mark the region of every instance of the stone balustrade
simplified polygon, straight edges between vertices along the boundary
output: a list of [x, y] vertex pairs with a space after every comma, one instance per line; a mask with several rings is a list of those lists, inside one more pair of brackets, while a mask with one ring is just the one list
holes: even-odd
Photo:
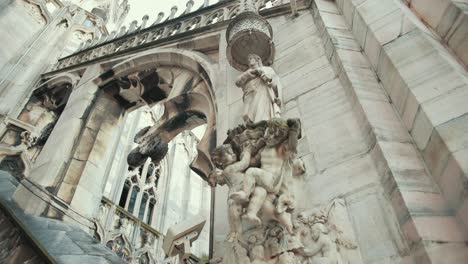
[[[209, 6], [209, 1], [205, 1], [203, 5], [197, 10], [193, 10], [193, 4], [189, 0], [184, 12], [178, 17], [174, 17], [178, 7], [173, 7], [168, 17], [164, 21], [164, 13], [160, 12], [157, 17], [155, 22], [147, 28], [149, 16], [145, 15], [142, 20], [139, 26], [137, 21], [133, 21], [128, 28], [124, 26], [117, 32], [111, 32], [109, 35], [83, 42], [75, 53], [69, 56], [60, 59], [53, 69], [54, 71], [66, 68], [109, 55], [118, 53], [140, 47], [152, 45], [162, 42], [181, 34], [199, 29], [207, 29], [212, 25], [228, 21], [235, 17], [240, 11], [240, 5], [239, 1], [223, 1]], [[268, 9], [281, 5], [288, 4], [290, 0], [255, 0], [255, 6], [260, 13]]]
[[129, 213], [124, 209], [116, 205], [108, 199], [102, 198], [100, 209], [95, 221], [96, 229], [95, 236], [99, 241], [128, 263], [155, 263], [156, 258], [159, 250], [157, 241], [163, 238], [161, 234], [138, 218]]

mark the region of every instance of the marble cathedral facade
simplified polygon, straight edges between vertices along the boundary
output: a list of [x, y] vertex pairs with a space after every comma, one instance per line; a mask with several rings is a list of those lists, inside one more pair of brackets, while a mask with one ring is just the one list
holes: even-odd
[[[193, 259], [201, 263], [339, 264], [348, 263], [468, 264], [468, 3], [456, 0], [239, 0], [212, 2], [207, 0], [199, 7], [189, 0], [179, 16], [174, 6], [169, 14], [148, 14], [139, 22], [122, 25], [129, 8], [127, 1], [6, 0], [0, 3], [0, 29], [4, 42], [0, 51], [0, 263], [178, 263], [177, 258], [167, 258], [162, 246], [168, 227], [192, 217], [203, 216], [207, 222], [192, 247]], [[92, 2], [93, 9], [83, 9]]]

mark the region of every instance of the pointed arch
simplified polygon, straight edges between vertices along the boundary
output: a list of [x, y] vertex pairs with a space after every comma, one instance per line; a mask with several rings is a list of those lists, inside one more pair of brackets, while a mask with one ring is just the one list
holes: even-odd
[[[189, 167], [206, 180], [213, 167], [209, 154], [216, 144], [216, 116], [217, 108], [213, 84], [217, 82], [213, 65], [208, 57], [196, 52], [177, 49], [154, 49], [139, 54], [115, 65], [95, 79], [94, 83], [113, 96], [124, 105], [129, 111], [146, 104], [153, 105], [158, 103], [164, 105], [164, 113], [160, 120], [152, 127], [140, 132], [136, 140], [139, 146], [129, 158], [129, 165], [138, 166], [143, 164], [147, 157], [151, 157], [156, 164], [167, 154], [167, 143], [182, 131], [191, 129], [202, 124], [207, 124], [207, 128], [197, 147], [198, 155]], [[172, 77], [176, 70], [191, 74], [184, 83], [176, 83]]]

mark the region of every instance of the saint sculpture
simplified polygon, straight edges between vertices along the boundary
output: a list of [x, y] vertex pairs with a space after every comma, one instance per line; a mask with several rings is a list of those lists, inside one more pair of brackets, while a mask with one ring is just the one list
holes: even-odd
[[249, 121], [249, 120], [255, 123], [264, 120], [269, 120], [274, 117], [280, 117], [282, 100], [281, 101], [282, 89], [279, 79], [274, 70], [270, 67], [264, 66], [260, 57], [254, 54], [249, 54], [248, 57], [249, 69], [239, 76], [236, 81], [236, 86], [242, 88], [243, 92], [243, 102], [244, 104], [242, 117], [245, 122]]

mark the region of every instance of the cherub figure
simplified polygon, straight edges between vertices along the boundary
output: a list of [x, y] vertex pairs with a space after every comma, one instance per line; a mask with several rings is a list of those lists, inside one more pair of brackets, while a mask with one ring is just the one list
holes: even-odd
[[249, 251], [250, 264], [267, 264], [267, 258], [265, 254], [265, 249], [264, 245], [265, 241], [265, 236], [264, 238], [263, 233], [259, 233], [257, 229], [257, 232], [253, 232], [249, 235], [248, 236], [247, 241], [244, 241], [240, 240], [240, 241], [244, 248], [245, 248]]
[[332, 241], [329, 235], [329, 230], [324, 224], [320, 223], [314, 223], [311, 228], [311, 237], [314, 242], [306, 248], [304, 250], [304, 256], [311, 257], [311, 263], [316, 264], [341, 264], [342, 262], [339, 254], [338, 253], [336, 243]]
[[[293, 196], [289, 193], [289, 189], [293, 168], [293, 161], [297, 152], [297, 141], [300, 134], [300, 122], [296, 119], [285, 120], [275, 118], [268, 122], [268, 127], [265, 134], [265, 141], [266, 145], [260, 153], [261, 168], [249, 168], [246, 172], [242, 190], [231, 193], [230, 198], [241, 201], [250, 201], [246, 213], [242, 218], [254, 224], [261, 224], [261, 221], [257, 214], [266, 201], [268, 206], [271, 206], [276, 198], [278, 206], [276, 207], [278, 215], [277, 220], [286, 227], [289, 232], [292, 233], [292, 226], [291, 215], [286, 211], [294, 209]], [[267, 201], [267, 195], [271, 201]]]
[[[222, 170], [219, 174], [219, 172], [215, 173], [210, 176], [210, 181], [213, 186], [216, 183], [223, 184], [227, 184], [229, 188], [229, 195], [233, 192], [239, 191], [242, 187], [244, 176], [244, 171], [249, 167], [251, 156], [251, 146], [247, 144], [244, 148], [239, 161], [230, 144], [225, 144], [216, 148], [211, 154], [211, 158], [216, 167]], [[232, 242], [237, 241], [242, 231], [240, 218], [242, 210], [242, 206], [241, 202], [228, 198], [228, 210], [230, 229], [230, 233], [228, 234], [227, 241]]]

